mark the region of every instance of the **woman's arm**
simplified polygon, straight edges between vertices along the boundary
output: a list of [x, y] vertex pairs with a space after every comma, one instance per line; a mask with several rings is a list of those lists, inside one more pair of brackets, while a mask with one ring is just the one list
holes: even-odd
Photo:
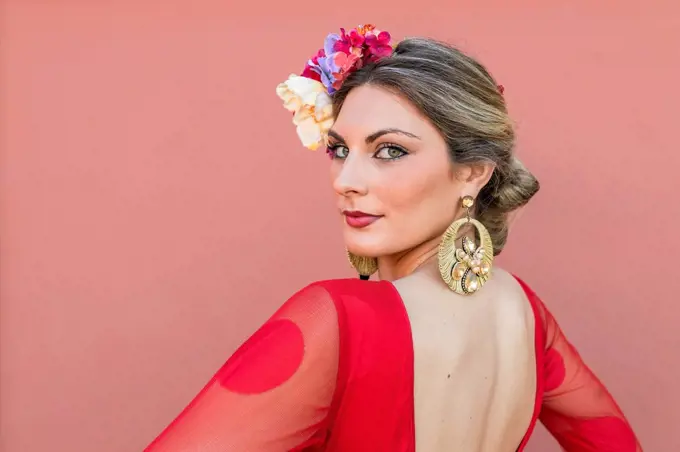
[[545, 334], [544, 379], [544, 397], [540, 417], [541, 421], [566, 451], [571, 452], [634, 452], [643, 451], [631, 427], [613, 398], [605, 387], [583, 361], [575, 348], [570, 344], [554, 318], [544, 305], [538, 300], [539, 309], [542, 313]]
[[279, 452], [285, 450], [297, 450], [324, 442], [328, 417], [337, 379], [339, 344], [337, 312], [330, 294], [320, 285], [312, 285], [294, 295], [252, 336], [240, 347], [185, 409], [144, 452], [189, 452], [238, 451]]

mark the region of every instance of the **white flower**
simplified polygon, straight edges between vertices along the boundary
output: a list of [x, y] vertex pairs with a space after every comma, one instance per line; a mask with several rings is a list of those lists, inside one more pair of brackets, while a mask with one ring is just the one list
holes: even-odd
[[296, 75], [291, 75], [288, 80], [278, 85], [276, 89], [277, 95], [283, 100], [285, 108], [294, 113], [293, 122], [297, 127], [297, 133], [303, 145], [311, 150], [315, 150], [326, 142], [327, 133], [333, 123], [331, 99], [322, 83], [312, 79]]

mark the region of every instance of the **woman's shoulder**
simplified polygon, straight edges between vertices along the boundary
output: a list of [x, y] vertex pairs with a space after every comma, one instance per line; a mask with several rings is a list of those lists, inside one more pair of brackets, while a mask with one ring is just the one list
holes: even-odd
[[493, 275], [496, 280], [507, 288], [512, 287], [522, 293], [533, 302], [533, 299], [538, 297], [532, 288], [523, 277], [518, 276], [517, 274], [501, 268], [495, 267], [493, 270]]
[[398, 311], [404, 307], [399, 294], [392, 284], [386, 281], [365, 281], [357, 279], [329, 279], [316, 281], [308, 284], [289, 296], [285, 303], [279, 308], [279, 312], [311, 312], [332, 310], [341, 313], [345, 316], [362, 315], [369, 311]]
[[333, 301], [337, 310], [343, 314], [345, 318], [351, 321], [360, 318], [362, 322], [371, 319], [401, 318], [405, 316], [405, 309], [400, 294], [392, 283], [388, 281], [368, 281], [348, 278], [346, 279], [332, 279], [316, 281], [305, 286], [298, 294], [306, 294], [310, 295], [315, 293], [327, 297]]
[[501, 269], [494, 269], [499, 279], [509, 285], [514, 286], [514, 290], [526, 300], [531, 308], [537, 326], [541, 329], [545, 329], [547, 309], [542, 300], [537, 293], [532, 287], [524, 278], [517, 275]]
[[322, 292], [335, 299], [340, 300], [346, 300], [350, 298], [365, 300], [381, 299], [399, 297], [398, 293], [392, 284], [387, 281], [369, 281], [352, 278], [341, 278], [337, 279], [332, 279], [320, 280], [309, 283], [298, 291], [297, 294], [305, 293]]

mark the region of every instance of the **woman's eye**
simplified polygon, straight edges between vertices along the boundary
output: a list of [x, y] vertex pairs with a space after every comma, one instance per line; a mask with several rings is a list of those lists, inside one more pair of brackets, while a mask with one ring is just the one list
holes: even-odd
[[387, 160], [394, 160], [404, 156], [408, 153], [399, 147], [392, 145], [388, 146], [384, 146], [375, 153], [375, 158]]
[[331, 158], [344, 159], [348, 156], [349, 150], [346, 146], [341, 145], [337, 144], [338, 145], [329, 145], [327, 149], [327, 153]]

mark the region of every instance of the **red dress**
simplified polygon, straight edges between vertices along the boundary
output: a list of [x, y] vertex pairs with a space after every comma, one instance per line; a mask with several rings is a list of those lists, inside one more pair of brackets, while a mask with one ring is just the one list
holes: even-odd
[[[414, 399], [414, 354], [409, 320], [401, 297], [391, 283], [354, 280], [334, 280], [315, 283], [296, 293], [233, 355], [189, 405], [145, 451], [150, 452], [281, 452], [286, 451], [415, 452]], [[518, 450], [523, 450], [539, 418], [566, 451], [603, 452], [634, 452], [642, 450], [632, 430], [616, 403], [566, 339], [552, 316], [532, 290], [518, 278], [532, 305], [536, 319], [537, 392], [533, 419]]]

